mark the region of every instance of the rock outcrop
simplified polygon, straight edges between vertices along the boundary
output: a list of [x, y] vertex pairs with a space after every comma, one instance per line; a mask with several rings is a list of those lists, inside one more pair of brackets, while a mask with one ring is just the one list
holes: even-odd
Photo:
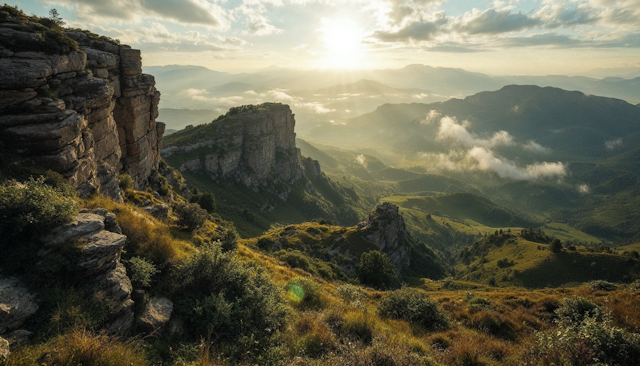
[[139, 326], [141, 330], [148, 334], [159, 336], [161, 332], [170, 319], [173, 311], [173, 304], [169, 299], [162, 297], [152, 297], [149, 301], [147, 307], [138, 320]]
[[[171, 135], [166, 141], [166, 146], [161, 153], [166, 158], [174, 157], [171, 162], [183, 172], [202, 172], [214, 179], [233, 180], [253, 188], [272, 186], [275, 180], [290, 182], [300, 179], [305, 175], [299, 151], [295, 144], [295, 118], [289, 106], [277, 103], [267, 103], [257, 106], [247, 106], [232, 108], [229, 113], [208, 124], [189, 128]], [[192, 158], [195, 153], [198, 158]]]
[[56, 250], [58, 246], [73, 241], [80, 244], [78, 263], [88, 284], [94, 292], [103, 292], [111, 302], [109, 328], [111, 332], [118, 334], [126, 334], [130, 329], [134, 321], [131, 280], [127, 277], [125, 266], [119, 261], [121, 253], [127, 237], [120, 234], [121, 230], [115, 223], [113, 215], [104, 209], [96, 209], [92, 212], [86, 212], [78, 214], [74, 221], [56, 228], [46, 236], [42, 238], [43, 248], [38, 255], [45, 256]]
[[[97, 190], [118, 200], [121, 195], [116, 177], [120, 171], [131, 174], [137, 189], [145, 186], [149, 177], [158, 167], [164, 125], [155, 121], [160, 94], [155, 88], [154, 77], [142, 73], [140, 51], [103, 39], [95, 39], [82, 32], [65, 32], [66, 36], [76, 41], [81, 48], [66, 54], [52, 54], [39, 51], [45, 42], [42, 33], [17, 31], [22, 20], [8, 18], [0, 26], [1, 39], [30, 39], [30, 43], [14, 44], [0, 43], [0, 141], [4, 148], [18, 153], [25, 158], [62, 174], [81, 195], [87, 195]], [[31, 45], [31, 49], [25, 50], [26, 45]]]
[[0, 276], [0, 336], [9, 331], [16, 329], [22, 325], [28, 317], [34, 314], [39, 309], [35, 296], [22, 284], [18, 278], [14, 277], [6, 278]]
[[410, 258], [411, 248], [407, 241], [407, 229], [403, 218], [399, 213], [399, 207], [393, 204], [386, 202], [377, 206], [376, 209], [369, 214], [369, 218], [357, 225], [359, 231], [363, 233], [362, 239], [374, 245], [382, 252], [387, 254], [390, 262], [395, 264], [398, 275], [402, 269], [410, 266]]

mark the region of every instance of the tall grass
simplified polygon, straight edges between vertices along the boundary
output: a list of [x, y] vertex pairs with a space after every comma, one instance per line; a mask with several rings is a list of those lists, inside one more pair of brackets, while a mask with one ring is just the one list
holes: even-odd
[[131, 205], [116, 202], [108, 198], [100, 196], [94, 196], [85, 201], [86, 207], [91, 208], [101, 207], [106, 209], [115, 213], [117, 221], [123, 232], [127, 237], [127, 244], [126, 249], [129, 255], [143, 257], [151, 259], [156, 264], [174, 263], [185, 258], [196, 249], [195, 247], [187, 241], [175, 238], [172, 233], [168, 224], [155, 218], [143, 210]]

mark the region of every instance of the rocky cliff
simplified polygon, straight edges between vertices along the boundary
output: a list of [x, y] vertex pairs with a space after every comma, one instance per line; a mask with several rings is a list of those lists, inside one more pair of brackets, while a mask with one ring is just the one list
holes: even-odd
[[410, 259], [411, 247], [407, 241], [407, 231], [403, 217], [399, 213], [399, 207], [393, 204], [386, 202], [377, 206], [375, 210], [370, 213], [368, 219], [358, 224], [358, 231], [363, 233], [363, 239], [372, 244], [380, 251], [387, 254], [390, 262], [395, 264], [398, 275], [403, 268], [408, 268], [411, 264]]
[[61, 51], [51, 47], [51, 30], [39, 23], [37, 18], [20, 19], [7, 17], [0, 24], [0, 142], [3, 148], [60, 173], [84, 196], [97, 190], [116, 199], [121, 196], [116, 178], [120, 171], [131, 175], [137, 188], [143, 188], [150, 176], [158, 167], [164, 125], [155, 121], [160, 94], [155, 88], [154, 77], [142, 73], [140, 52], [89, 32], [69, 31], [54, 33], [68, 45]]
[[202, 172], [215, 179], [233, 180], [253, 188], [273, 186], [275, 179], [290, 182], [300, 179], [305, 175], [299, 152], [295, 145], [295, 118], [289, 106], [275, 103], [267, 103], [257, 106], [247, 106], [232, 108], [229, 113], [208, 124], [188, 128], [168, 136], [165, 140], [165, 147], [162, 151], [162, 155], [183, 172]]

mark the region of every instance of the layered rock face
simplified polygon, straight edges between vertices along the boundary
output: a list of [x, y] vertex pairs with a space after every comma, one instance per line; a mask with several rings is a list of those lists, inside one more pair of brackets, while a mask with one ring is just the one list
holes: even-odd
[[358, 225], [358, 230], [363, 232], [363, 239], [375, 245], [379, 251], [387, 254], [390, 262], [395, 264], [398, 275], [403, 267], [410, 267], [410, 256], [411, 248], [406, 241], [407, 237], [407, 232], [403, 217], [399, 215], [399, 207], [386, 201], [369, 214], [369, 218]]
[[[0, 126], [0, 140], [4, 147], [47, 168], [61, 173], [82, 196], [98, 190], [116, 199], [121, 196], [116, 179], [120, 170], [132, 175], [137, 189], [143, 187], [151, 173], [158, 168], [164, 125], [155, 121], [160, 94], [154, 87], [154, 77], [142, 73], [140, 51], [117, 45], [108, 41], [91, 39], [83, 32], [65, 32], [67, 36], [79, 42], [80, 50], [63, 55], [29, 51], [15, 52], [0, 45]], [[0, 35], [15, 40], [25, 38], [39, 40], [43, 34], [18, 31], [18, 24], [10, 19], [0, 25]]]
[[86, 212], [78, 214], [74, 221], [56, 228], [49, 234], [41, 239], [44, 249], [39, 252], [39, 256], [45, 256], [56, 250], [58, 246], [73, 241], [81, 242], [78, 264], [83, 273], [84, 279], [94, 292], [103, 292], [111, 302], [109, 329], [113, 333], [124, 335], [130, 330], [134, 319], [133, 307], [134, 303], [131, 298], [132, 286], [124, 266], [120, 261], [121, 252], [126, 240], [115, 220], [115, 215], [104, 209], [96, 209], [91, 212]]
[[[255, 188], [272, 185], [274, 177], [289, 182], [297, 180], [305, 176], [299, 152], [295, 145], [295, 118], [288, 105], [268, 103], [263, 105], [247, 107], [239, 112], [230, 111], [230, 113], [209, 124], [190, 128], [176, 133], [168, 141], [168, 146], [161, 153], [166, 158], [173, 157], [179, 161], [179, 169], [183, 172], [205, 172], [214, 179], [221, 178], [234, 180]], [[198, 158], [180, 159], [181, 156], [194, 155]]]

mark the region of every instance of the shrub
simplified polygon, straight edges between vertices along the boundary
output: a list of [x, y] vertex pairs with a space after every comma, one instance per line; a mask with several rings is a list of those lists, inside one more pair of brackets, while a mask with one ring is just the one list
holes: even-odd
[[198, 203], [200, 207], [204, 209], [208, 212], [211, 213], [215, 212], [216, 208], [215, 198], [213, 193], [208, 192], [202, 193], [198, 193], [197, 188], [194, 187], [194, 192], [192, 196], [189, 200], [192, 203]]
[[178, 217], [178, 225], [186, 228], [191, 231], [194, 231], [203, 226], [206, 221], [208, 215], [207, 211], [201, 208], [198, 204], [193, 203], [185, 204], [179, 204], [174, 207], [174, 211]]
[[134, 185], [134, 182], [132, 178], [129, 174], [124, 173], [119, 175], [118, 180], [119, 178], [119, 187], [124, 190], [129, 189], [133, 189]]
[[176, 312], [186, 320], [191, 331], [202, 338], [210, 334], [216, 335], [222, 341], [233, 343], [244, 337], [253, 337], [256, 343], [262, 343], [285, 325], [287, 310], [280, 291], [263, 268], [250, 266], [242, 261], [232, 252], [223, 253], [218, 244], [207, 244], [177, 266], [174, 276], [174, 288], [178, 289], [173, 296], [176, 306]]
[[440, 307], [438, 303], [430, 299], [427, 294], [419, 290], [411, 288], [402, 288], [402, 289], [391, 292], [380, 301], [378, 307], [378, 313], [383, 317], [394, 319], [409, 321], [410, 323], [419, 325], [428, 330], [444, 329], [449, 327], [449, 320], [447, 316]]
[[553, 239], [549, 246], [549, 250], [553, 252], [554, 253], [561, 253], [563, 249], [563, 248], [562, 244], [560, 240], [556, 238], [557, 239]]
[[480, 330], [486, 333], [503, 339], [512, 341], [517, 339], [517, 330], [515, 326], [508, 318], [497, 312], [488, 310], [483, 310], [472, 315], [468, 321], [470, 327]]
[[572, 324], [579, 324], [586, 318], [595, 318], [599, 319], [602, 315], [602, 309], [595, 303], [583, 297], [578, 296], [574, 296], [571, 298], [564, 298], [561, 305], [555, 312], [561, 322]]
[[617, 286], [613, 283], [607, 281], [601, 280], [597, 280], [589, 283], [588, 286], [591, 290], [598, 291], [613, 291], [617, 289]]
[[158, 193], [162, 196], [166, 196], [168, 195], [170, 191], [170, 187], [166, 184], [162, 184], [158, 190]]
[[390, 288], [395, 278], [395, 265], [389, 262], [387, 255], [378, 251], [370, 251], [361, 255], [360, 259], [360, 263], [357, 269], [357, 273], [361, 283], [380, 289]]
[[221, 249], [225, 252], [235, 252], [238, 247], [238, 240], [239, 236], [235, 228], [231, 227], [226, 230], [225, 231], [222, 238], [220, 242], [221, 244]]
[[148, 260], [144, 258], [138, 257], [133, 257], [125, 262], [127, 266], [128, 273], [134, 287], [143, 288], [151, 286], [151, 281], [153, 277], [158, 271], [153, 263]]
[[295, 303], [299, 307], [309, 309], [321, 308], [323, 306], [323, 302], [321, 298], [321, 286], [310, 279], [305, 277], [296, 277], [289, 281], [287, 285], [287, 294], [290, 300]]
[[531, 352], [537, 360], [532, 364], [592, 365], [590, 364], [628, 366], [637, 365], [637, 361], [640, 357], [640, 335], [629, 333], [622, 329], [613, 326], [609, 313], [596, 317], [586, 316], [578, 323], [561, 323], [558, 330], [537, 333], [536, 342]]
[[361, 288], [357, 286], [347, 284], [345, 285], [339, 286], [336, 290], [340, 296], [348, 305], [353, 306], [360, 307], [364, 307], [366, 299], [368, 298], [368, 294]]
[[26, 235], [32, 238], [45, 233], [55, 227], [72, 220], [78, 212], [78, 207], [74, 200], [66, 195], [62, 189], [53, 188], [45, 183], [45, 176], [37, 179], [31, 178], [25, 182], [9, 181], [0, 186], [0, 235], [4, 242], [13, 237], [20, 237]]

